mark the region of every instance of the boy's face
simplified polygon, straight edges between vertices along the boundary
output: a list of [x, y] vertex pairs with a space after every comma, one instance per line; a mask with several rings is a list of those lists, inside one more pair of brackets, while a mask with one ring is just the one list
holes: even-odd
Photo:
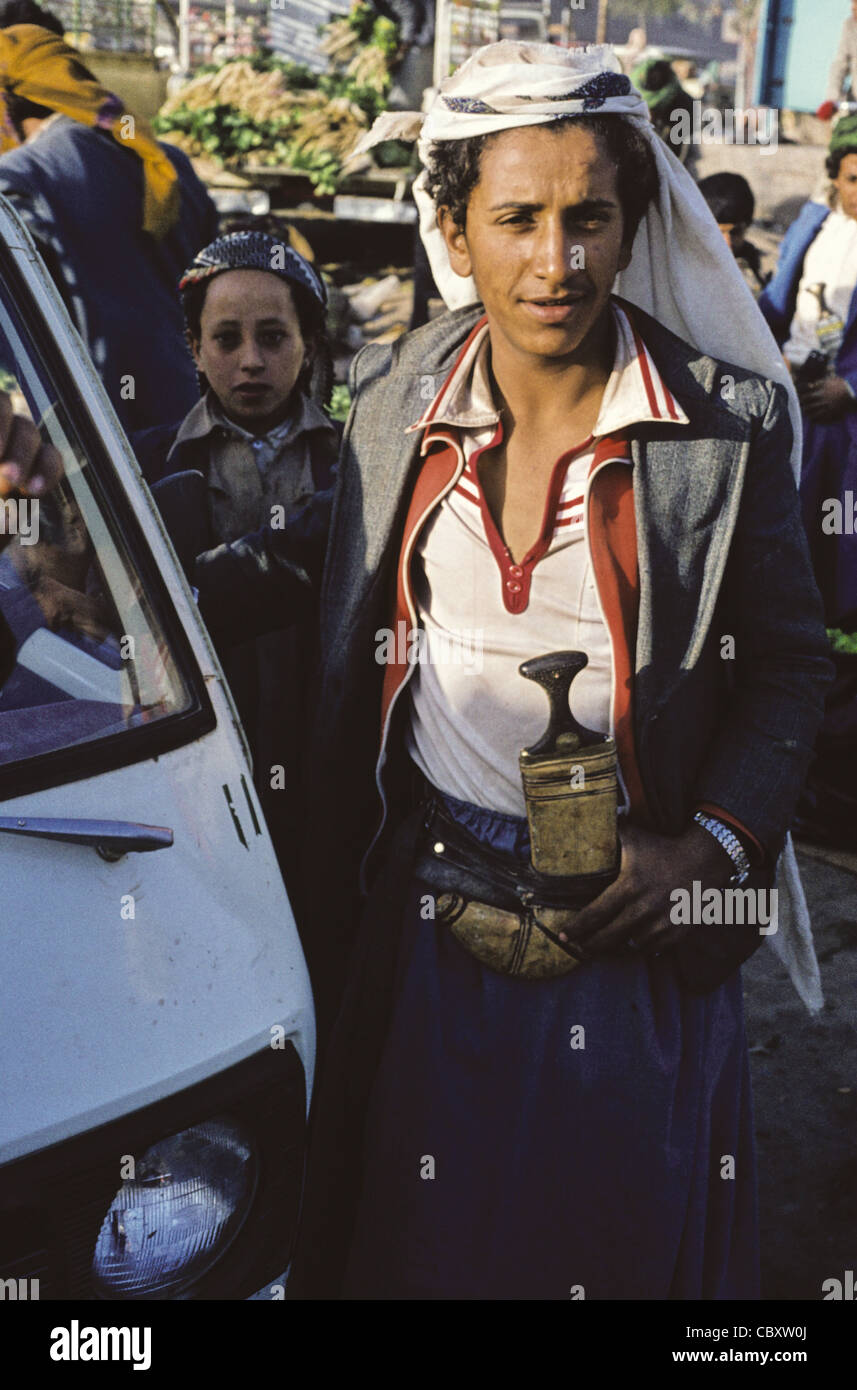
[[290, 398], [305, 358], [306, 348], [289, 284], [270, 272], [259, 270], [236, 270], [217, 275], [208, 286], [201, 315], [199, 340], [193, 344], [194, 359], [228, 416], [248, 429], [264, 431], [285, 418], [288, 413]]
[[747, 223], [718, 223], [719, 228], [734, 256], [739, 256], [744, 245], [747, 229]]
[[857, 154], [849, 153], [844, 156], [841, 161], [838, 175], [834, 182], [838, 197], [839, 208], [844, 215], [851, 218], [857, 219]]
[[630, 264], [630, 247], [624, 244], [624, 217], [616, 186], [616, 169], [591, 131], [569, 127], [555, 133], [539, 125], [505, 131], [494, 137], [482, 154], [479, 180], [469, 199], [464, 230], [457, 228], [444, 208], [438, 217], [455, 273], [473, 276], [489, 320], [492, 341], [528, 358], [561, 358], [574, 353], [603, 315], [618, 271]]

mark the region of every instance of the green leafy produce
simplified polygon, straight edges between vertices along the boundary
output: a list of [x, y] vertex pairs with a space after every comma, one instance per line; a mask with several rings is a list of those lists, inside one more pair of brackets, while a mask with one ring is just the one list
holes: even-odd
[[351, 396], [348, 386], [344, 384], [337, 384], [332, 390], [330, 402], [327, 408], [328, 414], [335, 420], [344, 422], [347, 418], [351, 403]]
[[833, 652], [857, 655], [857, 633], [846, 633], [840, 629], [827, 629], [827, 633]]
[[390, 65], [398, 47], [397, 24], [378, 15], [371, 5], [360, 0], [346, 17], [326, 26], [321, 46], [328, 55], [332, 70], [320, 75], [305, 66], [273, 56], [260, 56], [203, 69], [162, 107], [153, 123], [155, 131], [192, 155], [205, 155], [228, 167], [250, 161], [290, 167], [306, 174], [319, 194], [333, 194], [341, 177], [341, 166], [365, 130], [386, 107], [386, 94], [391, 84]]

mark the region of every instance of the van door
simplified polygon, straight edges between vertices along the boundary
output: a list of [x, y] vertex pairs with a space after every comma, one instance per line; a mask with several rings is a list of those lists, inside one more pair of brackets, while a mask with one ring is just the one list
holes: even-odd
[[296, 1214], [314, 1051], [312, 1000], [301, 945], [256, 794], [236, 715], [190, 594], [106, 396], [22, 224], [0, 199], [0, 386], [63, 455], [66, 479], [49, 498], [0, 497], [0, 1065], [5, 1095], [0, 1133], [0, 1277], [39, 1278], [44, 1297], [241, 1297], [284, 1270]]

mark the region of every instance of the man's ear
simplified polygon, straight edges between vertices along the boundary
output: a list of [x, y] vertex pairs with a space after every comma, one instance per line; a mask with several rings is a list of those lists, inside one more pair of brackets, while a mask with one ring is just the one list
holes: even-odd
[[199, 338], [194, 338], [189, 332], [187, 335], [187, 342], [195, 364], [198, 370], [202, 370], [200, 359], [200, 352], [201, 342]]
[[620, 251], [618, 262], [618, 271], [623, 271], [627, 269], [631, 261], [632, 255], [632, 242], [623, 242]]
[[449, 207], [441, 206], [437, 213], [437, 223], [446, 245], [451, 268], [459, 276], [466, 278], [472, 274], [472, 265], [464, 228], [459, 226], [453, 219]]

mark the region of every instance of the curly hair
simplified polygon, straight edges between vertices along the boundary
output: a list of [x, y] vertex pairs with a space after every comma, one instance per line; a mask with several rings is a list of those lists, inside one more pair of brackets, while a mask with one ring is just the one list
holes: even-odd
[[[587, 130], [594, 135], [617, 171], [617, 189], [623, 212], [626, 243], [631, 243], [649, 204], [657, 194], [659, 185], [655, 159], [647, 139], [631, 122], [614, 115], [588, 113], [580, 116], [564, 117], [544, 124], [550, 133], [560, 133], [570, 128]], [[453, 222], [464, 230], [468, 201], [479, 180], [482, 153], [503, 131], [462, 140], [435, 141], [429, 148], [426, 186], [436, 206], [448, 208]]]
[[850, 154], [857, 154], [857, 147], [847, 148], [836, 149], [838, 150], [828, 154], [825, 165], [827, 175], [830, 180], [834, 180], [838, 178], [842, 161], [846, 157]]

